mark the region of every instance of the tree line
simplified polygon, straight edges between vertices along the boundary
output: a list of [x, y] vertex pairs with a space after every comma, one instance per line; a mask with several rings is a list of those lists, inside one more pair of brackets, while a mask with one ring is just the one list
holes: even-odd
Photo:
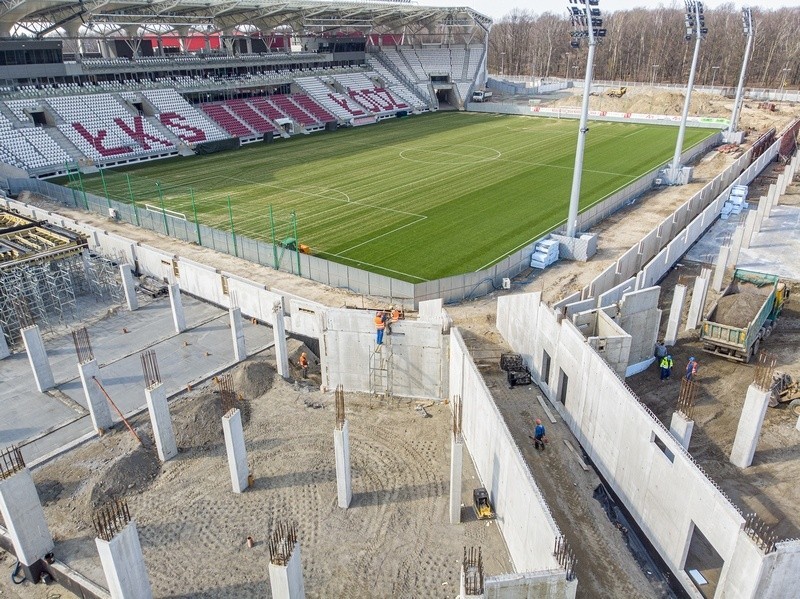
[[[683, 7], [662, 7], [623, 10], [603, 15], [607, 35], [596, 48], [593, 79], [669, 83], [684, 83], [688, 80], [695, 40], [686, 41]], [[556, 77], [584, 78], [588, 46], [585, 40], [578, 49], [570, 48], [571, 28], [564, 2], [564, 12], [535, 14], [527, 10], [516, 9], [492, 26], [489, 43], [489, 72], [550, 78]], [[765, 11], [754, 6], [752, 10], [755, 32], [746, 81], [746, 87], [796, 88], [800, 82], [800, 6]], [[705, 22], [709, 32], [701, 45], [695, 81], [696, 85], [737, 86], [746, 42], [742, 24], [741, 11], [732, 4], [725, 4], [705, 11]]]

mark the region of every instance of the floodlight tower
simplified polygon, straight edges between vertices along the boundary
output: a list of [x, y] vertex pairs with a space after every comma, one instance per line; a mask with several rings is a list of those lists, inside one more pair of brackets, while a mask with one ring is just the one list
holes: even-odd
[[724, 140], [728, 143], [742, 143], [744, 136], [743, 132], [738, 132], [737, 129], [747, 68], [750, 57], [750, 53], [755, 33], [755, 29], [750, 7], [742, 7], [742, 15], [743, 29], [747, 39], [734, 105], [733, 112], [729, 126], [724, 135]]
[[695, 45], [680, 127], [673, 160], [667, 174], [668, 181], [672, 184], [687, 184], [691, 175], [690, 170], [682, 168], [680, 162], [687, 120], [701, 42], [709, 30], [705, 26], [702, 2], [695, 0], [685, 0], [686, 10], [685, 22], [686, 26], [685, 39], [688, 41], [695, 37]]
[[589, 48], [587, 60], [578, 137], [566, 232], [566, 237], [574, 237], [576, 233], [583, 161], [586, 135], [589, 130], [587, 126], [590, 90], [592, 80], [594, 56], [597, 40], [606, 36], [606, 29], [602, 28], [602, 20], [600, 10], [598, 6], [600, 0], [569, 0], [570, 4], [569, 9], [570, 18], [573, 28], [570, 45], [574, 48], [579, 48], [581, 39], [587, 39]]

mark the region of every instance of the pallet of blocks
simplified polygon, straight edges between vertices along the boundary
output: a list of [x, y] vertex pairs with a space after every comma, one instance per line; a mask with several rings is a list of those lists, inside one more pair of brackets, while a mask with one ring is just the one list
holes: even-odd
[[557, 261], [559, 257], [559, 245], [558, 241], [550, 239], [546, 239], [536, 243], [531, 259], [530, 265], [531, 267], [543, 269]]
[[748, 187], [744, 185], [734, 185], [731, 191], [728, 199], [723, 205], [721, 214], [721, 218], [726, 219], [732, 214], [736, 215], [740, 214], [743, 210], [748, 209], [749, 205], [746, 201], [748, 193]]

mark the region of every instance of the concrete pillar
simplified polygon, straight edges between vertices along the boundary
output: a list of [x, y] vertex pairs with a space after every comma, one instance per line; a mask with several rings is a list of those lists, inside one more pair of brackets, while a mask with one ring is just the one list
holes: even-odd
[[754, 233], [760, 232], [766, 212], [767, 196], [761, 196], [758, 204], [756, 220], [754, 228]]
[[667, 328], [664, 340], [665, 345], [670, 346], [675, 345], [682, 315], [683, 307], [686, 299], [687, 287], [681, 284], [676, 284], [670, 310]]
[[701, 275], [696, 278], [685, 330], [693, 330], [697, 328], [702, 320], [704, 307], [709, 283], [709, 277], [710, 271], [702, 268]]
[[450, 480], [450, 524], [458, 524], [461, 520], [461, 503], [463, 460], [463, 440], [461, 436], [451, 435], [451, 457]]
[[776, 202], [777, 194], [777, 188], [775, 184], [771, 184], [768, 189], [767, 200], [765, 208], [764, 218], [770, 218], [771, 211]]
[[755, 232], [755, 227], [757, 216], [757, 212], [752, 210], [748, 210], [745, 221], [742, 245], [742, 248], [746, 249], [750, 248]]
[[132, 267], [130, 264], [123, 264], [119, 266], [121, 275], [122, 283], [129, 311], [134, 311], [138, 309], [138, 299], [136, 293]]
[[113, 424], [112, 416], [107, 398], [98, 384], [99, 379], [99, 368], [95, 359], [87, 362], [78, 364], [79, 373], [91, 418], [94, 429], [100, 433], [110, 428]]
[[0, 360], [1, 360], [9, 356], [11, 352], [9, 348], [1, 325], [0, 327]]
[[335, 455], [337, 482], [338, 506], [345, 509], [349, 507], [352, 497], [350, 452], [349, 449], [349, 424], [346, 419], [341, 429], [335, 427], [334, 434]]
[[275, 347], [277, 371], [280, 376], [286, 379], [289, 378], [289, 369], [284, 318], [284, 311], [282, 301], [278, 300], [273, 305], [272, 311], [271, 315]]
[[720, 246], [718, 257], [714, 273], [712, 287], [717, 292], [721, 292], [722, 285], [728, 262], [731, 248], [726, 245]]
[[785, 184], [786, 178], [783, 173], [779, 174], [775, 185], [776, 187], [776, 191], [773, 200], [773, 206], [776, 206], [780, 204], [780, 198], [785, 192], [786, 185]]
[[[456, 599], [483, 599], [485, 596], [485, 594], [467, 594], [466, 587], [466, 572], [464, 567], [462, 563], [460, 574], [460, 585], [459, 594]], [[509, 589], [509, 596], [511, 596], [511, 589]]]
[[687, 450], [688, 450], [694, 425], [694, 421], [688, 418], [680, 412], [677, 411], [673, 413], [670, 425], [670, 432], [675, 439]]
[[186, 330], [186, 323], [181, 298], [180, 288], [178, 283], [172, 283], [168, 285], [170, 301], [175, 329], [178, 334]]
[[735, 268], [736, 264], [737, 264], [743, 241], [744, 235], [744, 224], [739, 224], [735, 230], [732, 237], [730, 251], [727, 262], [727, 267]]
[[38, 325], [33, 325], [21, 329], [22, 336], [37, 388], [41, 393], [55, 386], [54, 378], [52, 372]]
[[177, 448], [166, 396], [166, 388], [162, 382], [149, 388], [145, 389], [146, 401], [159, 458], [164, 463], [179, 454]]
[[230, 324], [232, 336], [235, 362], [239, 362], [247, 358], [243, 325], [241, 317], [241, 309], [238, 307], [229, 308]]
[[227, 456], [233, 491], [241, 494], [248, 486], [248, 479], [249, 471], [240, 410], [234, 408], [222, 417], [222, 422]]
[[298, 541], [295, 546], [291, 556], [286, 565], [277, 565], [270, 562], [269, 567], [269, 574], [272, 597], [274, 599], [305, 599], [304, 584], [302, 573], [300, 545]]
[[771, 393], [769, 390], [762, 390], [753, 383], [748, 388], [730, 457], [730, 462], [741, 468], [745, 468], [751, 465], [759, 439], [762, 426]]
[[12, 542], [16, 556], [24, 566], [31, 566], [53, 550], [54, 545], [36, 489], [29, 470], [25, 468], [0, 481], [0, 513]]
[[95, 540], [101, 563], [112, 599], [152, 599], [152, 592], [142, 552], [137, 529], [134, 521], [131, 521], [109, 541], [97, 538]]

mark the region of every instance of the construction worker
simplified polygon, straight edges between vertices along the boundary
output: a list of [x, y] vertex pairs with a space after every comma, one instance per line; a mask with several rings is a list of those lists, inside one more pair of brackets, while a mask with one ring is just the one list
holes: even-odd
[[698, 367], [698, 363], [694, 357], [690, 357], [686, 367], [685, 377], [687, 381], [691, 381], [697, 372]]
[[674, 363], [673, 362], [672, 355], [668, 354], [662, 358], [659, 364], [660, 370], [660, 377], [662, 381], [669, 378], [671, 373], [672, 368]]
[[308, 369], [308, 363], [307, 354], [304, 352], [302, 352], [299, 359], [299, 363], [301, 370], [303, 379], [307, 379]]
[[400, 312], [402, 311], [395, 307], [391, 307], [391, 319], [393, 323], [398, 321], [401, 317], [402, 313]]
[[377, 345], [382, 345], [385, 326], [384, 315], [383, 311], [377, 311], [375, 316], [374, 321], [376, 327], [377, 335]]
[[392, 323], [391, 317], [390, 312], [391, 314], [392, 307], [390, 306], [389, 310], [383, 311], [382, 316], [385, 327], [386, 333], [387, 335], [391, 335], [392, 331], [391, 327]]
[[546, 441], [545, 436], [545, 428], [540, 419], [536, 419], [536, 425], [534, 433], [534, 445], [537, 450], [544, 450]]

